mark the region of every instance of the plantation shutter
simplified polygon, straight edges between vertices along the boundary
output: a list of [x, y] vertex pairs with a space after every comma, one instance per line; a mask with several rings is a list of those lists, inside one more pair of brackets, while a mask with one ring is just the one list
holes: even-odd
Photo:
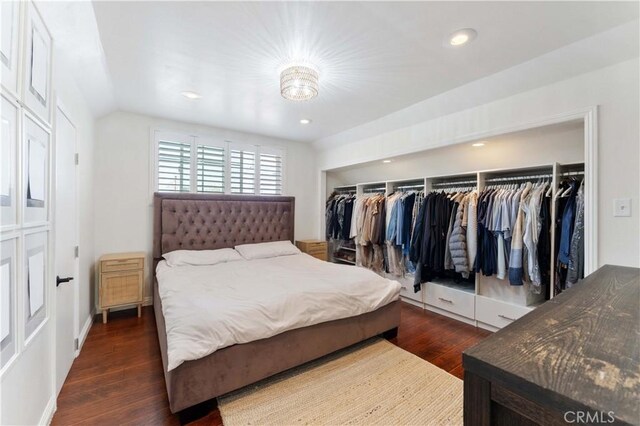
[[163, 192], [190, 192], [190, 175], [191, 169], [190, 165], [191, 159], [191, 144], [187, 143], [175, 142], [161, 139], [158, 143], [158, 168], [157, 172], [158, 180], [158, 191]]
[[256, 158], [255, 149], [235, 148], [232, 145], [230, 152], [230, 191], [234, 194], [255, 194], [256, 190], [255, 186], [256, 170]]
[[226, 163], [225, 148], [217, 146], [198, 145], [196, 162], [197, 166], [197, 181], [196, 188], [197, 192], [206, 193], [225, 193], [225, 173]]
[[282, 192], [282, 156], [278, 154], [263, 152], [261, 150], [260, 157], [260, 164], [259, 191], [260, 195], [280, 195]]

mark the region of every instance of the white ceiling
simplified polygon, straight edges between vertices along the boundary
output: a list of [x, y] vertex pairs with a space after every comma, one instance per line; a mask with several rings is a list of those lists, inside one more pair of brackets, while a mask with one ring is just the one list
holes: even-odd
[[[118, 109], [299, 141], [313, 141], [370, 121], [461, 85], [508, 68], [589, 36], [638, 18], [638, 2], [616, 3], [604, 2], [290, 2], [94, 2], [94, 10]], [[284, 100], [279, 93], [278, 70], [282, 65], [297, 60], [313, 62], [320, 70], [320, 95], [311, 102], [296, 103]], [[444, 47], [443, 42], [452, 31], [467, 27], [475, 28], [479, 35], [473, 43], [459, 48]], [[201, 94], [203, 98], [196, 101], [185, 99], [180, 93], [187, 90]], [[310, 118], [314, 123], [304, 126], [299, 124], [299, 118]]]

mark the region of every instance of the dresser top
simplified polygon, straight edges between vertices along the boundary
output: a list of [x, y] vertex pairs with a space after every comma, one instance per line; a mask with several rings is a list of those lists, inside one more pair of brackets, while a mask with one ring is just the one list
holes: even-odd
[[632, 424], [640, 422], [640, 317], [640, 269], [607, 265], [601, 268], [580, 283], [544, 304], [530, 313], [464, 352], [463, 357], [463, 369], [491, 381], [515, 389], [531, 400], [561, 412], [579, 407], [595, 411], [612, 412], [617, 419]]
[[125, 252], [123, 253], [114, 253], [106, 254], [100, 257], [98, 261], [118, 260], [127, 259], [146, 258], [146, 252]]
[[304, 243], [309, 244], [322, 243], [326, 243], [326, 241], [325, 240], [315, 239], [308, 239], [304, 240], [296, 240], [296, 242]]

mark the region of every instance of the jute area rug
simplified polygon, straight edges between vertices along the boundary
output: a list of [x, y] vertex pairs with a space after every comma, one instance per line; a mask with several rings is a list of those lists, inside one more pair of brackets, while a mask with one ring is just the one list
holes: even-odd
[[382, 339], [373, 339], [363, 343], [277, 375], [219, 398], [218, 405], [225, 426], [248, 425], [385, 425], [461, 425], [463, 421], [463, 381], [414, 355]]

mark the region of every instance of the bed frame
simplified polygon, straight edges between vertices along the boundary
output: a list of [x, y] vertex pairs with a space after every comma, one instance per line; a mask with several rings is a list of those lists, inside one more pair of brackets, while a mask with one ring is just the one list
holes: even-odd
[[178, 249], [198, 250], [228, 248], [240, 244], [289, 240], [294, 242], [294, 221], [295, 201], [293, 197], [270, 196], [250, 196], [155, 193], [154, 199], [153, 260], [152, 264], [154, 307], [169, 402], [171, 411], [175, 413], [216, 397], [377, 335], [395, 336], [400, 320], [400, 301], [395, 301], [370, 313], [288, 331], [272, 337], [244, 344], [238, 344], [218, 350], [198, 360], [187, 361], [167, 373], [167, 338], [161, 301], [158, 292], [155, 269], [163, 254]]

